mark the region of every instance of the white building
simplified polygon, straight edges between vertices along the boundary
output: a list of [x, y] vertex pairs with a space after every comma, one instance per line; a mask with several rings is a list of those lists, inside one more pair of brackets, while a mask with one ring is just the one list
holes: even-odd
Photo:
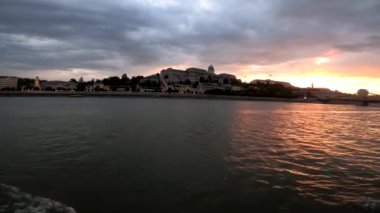
[[35, 78], [34, 87], [40, 89], [41, 89], [41, 85], [39, 77], [38, 76]]
[[18, 79], [17, 77], [1, 76], [0, 77], [0, 90], [8, 88], [9, 89], [15, 89], [16, 91], [18, 84]]

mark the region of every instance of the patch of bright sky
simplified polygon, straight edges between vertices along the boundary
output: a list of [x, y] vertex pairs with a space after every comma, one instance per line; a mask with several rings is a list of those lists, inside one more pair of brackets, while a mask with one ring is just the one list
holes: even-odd
[[332, 61], [327, 57], [319, 57], [317, 58], [304, 59], [275, 65], [264, 66], [252, 65], [243, 66], [238, 67], [239, 72], [235, 74], [245, 82], [249, 82], [255, 79], [268, 79], [288, 82], [299, 87], [311, 87], [312, 83], [315, 87], [324, 88], [328, 88], [332, 90], [338, 90], [342, 92], [355, 93], [360, 89], [368, 89], [371, 93], [380, 94], [380, 77], [373, 77], [353, 75], [347, 75], [346, 72], [339, 73], [334, 71], [335, 69], [326, 66], [324, 66]]
[[315, 59], [315, 63], [316, 65], [320, 65], [324, 64], [329, 63], [331, 62], [330, 58], [326, 57], [319, 57]]
[[[33, 37], [20, 34], [8, 34], [10, 36], [10, 40], [20, 45], [20, 44], [31, 47], [39, 47], [37, 48], [45, 47], [49, 47], [54, 46], [63, 45], [63, 42], [54, 39], [38, 37]], [[3, 33], [0, 33], [0, 37], [5, 35], [8, 35]]]
[[212, 10], [215, 6], [215, 4], [213, 0], [199, 0], [198, 3], [201, 9], [206, 10]]
[[94, 79], [103, 79], [112, 76], [111, 72], [87, 69], [79, 69], [73, 68], [75, 69], [61, 70], [42, 70], [26, 73], [22, 76], [34, 79], [38, 75], [40, 79], [45, 80], [58, 80], [67, 81], [73, 78], [77, 80], [81, 77], [86, 81], [88, 81]]
[[133, 0], [137, 3], [143, 4], [149, 6], [157, 7], [161, 8], [165, 8], [178, 5], [179, 3], [178, 1], [174, 0]]
[[337, 90], [342, 92], [351, 93], [356, 93], [360, 89], [368, 89], [371, 93], [380, 94], [380, 78], [359, 77], [347, 76], [342, 76], [335, 74], [323, 71], [317, 70], [313, 70], [315, 71], [301, 73], [297, 75], [289, 75], [286, 73], [278, 73], [275, 75], [271, 76], [267, 74], [263, 73], [247, 75], [247, 77], [242, 79], [248, 82], [255, 79], [268, 79], [288, 82], [295, 86], [304, 88], [313, 86], [320, 88], [328, 88], [332, 90]]

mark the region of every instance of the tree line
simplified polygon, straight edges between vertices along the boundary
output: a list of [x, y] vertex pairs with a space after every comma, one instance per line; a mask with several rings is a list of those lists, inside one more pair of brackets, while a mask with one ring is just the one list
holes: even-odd
[[[253, 83], [245, 83], [238, 79], [227, 82], [222, 83], [231, 85], [231, 87], [226, 89], [214, 89], [206, 91], [205, 94], [220, 95], [236, 95], [243, 96], [266, 97], [294, 98], [294, 88], [290, 88], [278, 83], [261, 82]], [[85, 91], [86, 86], [99, 84], [101, 83], [107, 86], [111, 91], [116, 91], [121, 89], [127, 91], [139, 91], [140, 87], [147, 88], [157, 92], [161, 91], [161, 88], [159, 80], [147, 80], [141, 81], [145, 76], [134, 76], [130, 78], [125, 73], [121, 77], [115, 76], [108, 77], [101, 80], [97, 79], [93, 79], [89, 81], [85, 81], [82, 76], [77, 80], [73, 78], [68, 81], [76, 83], [77, 87], [76, 91]], [[35, 79], [19, 78], [17, 90], [38, 90], [34, 87]], [[199, 86], [199, 83], [216, 83], [211, 79], [200, 79], [200, 82], [191, 82], [189, 79], [181, 83], [183, 84], [190, 85], [195, 88]], [[240, 90], [234, 90], [232, 87], [240, 87]], [[6, 88], [2, 90], [16, 90], [13, 88]], [[177, 91], [167, 91], [174, 94]], [[103, 90], [99, 86], [99, 91]], [[45, 81], [41, 81], [42, 84]]]

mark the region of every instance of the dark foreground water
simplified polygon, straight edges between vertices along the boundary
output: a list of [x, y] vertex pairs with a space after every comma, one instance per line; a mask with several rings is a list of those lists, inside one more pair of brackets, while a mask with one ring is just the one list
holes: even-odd
[[211, 100], [194, 100], [106, 98], [75, 98], [35, 97], [31, 98], [0, 98], [0, 184], [0, 212], [12, 209], [51, 209], [55, 207], [64, 212], [271, 212], [380, 212], [380, 108], [329, 105]]

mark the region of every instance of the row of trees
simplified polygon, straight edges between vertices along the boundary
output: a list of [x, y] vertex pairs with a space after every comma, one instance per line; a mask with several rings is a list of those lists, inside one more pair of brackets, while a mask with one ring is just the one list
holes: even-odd
[[[141, 83], [140, 80], [144, 78], [143, 76], [134, 76], [130, 78], [124, 73], [121, 78], [114, 76], [102, 79], [103, 80], [97, 79], [93, 79], [89, 81], [85, 81], [82, 76], [78, 80], [73, 78], [68, 81], [77, 84], [77, 91], [84, 91], [86, 88], [86, 86], [93, 85], [96, 83], [101, 83], [107, 86], [112, 90], [115, 91], [118, 89], [124, 89], [127, 91], [131, 90], [134, 91], [138, 90], [137, 85], [144, 86], [150, 88], [159, 88], [160, 84], [156, 82], [152, 81], [145, 81]], [[17, 89], [11, 88], [5, 88], [2, 90], [9, 90], [7, 91], [16, 90], [39, 90], [39, 88], [35, 88], [35, 80], [27, 78], [18, 78], [18, 85]], [[42, 84], [45, 81], [41, 81]]]
[[[237, 95], [246, 96], [267, 97], [271, 97], [294, 98], [293, 89], [285, 86], [281, 84], [261, 83], [245, 83], [239, 80], [233, 80], [223, 81], [223, 84], [229, 84], [233, 86], [238, 86], [244, 88], [240, 91], [224, 90], [218, 89], [210, 90], [205, 92], [206, 94], [223, 95]], [[138, 84], [140, 87], [152, 89], [156, 91], [161, 91], [160, 84], [158, 80], [159, 76], [153, 80], [146, 80], [140, 81], [145, 78], [142, 76], [134, 76], [130, 79], [125, 73], [120, 78], [117, 76], [108, 77], [101, 80], [97, 79], [98, 80], [93, 79], [89, 81], [84, 81], [83, 77], [79, 78], [78, 80], [74, 79], [70, 79], [70, 83], [71, 82], [77, 83], [77, 91], [84, 91], [86, 88], [86, 86], [93, 85], [97, 83], [101, 83], [109, 87], [113, 91], [120, 89], [127, 91], [139, 91]], [[20, 78], [18, 82], [18, 86], [17, 90], [21, 90], [21, 88], [31, 90], [35, 89], [34, 86], [34, 79]], [[212, 78], [206, 79], [201, 78], [199, 82], [192, 82], [188, 80], [179, 83], [181, 84], [190, 85], [194, 88], [198, 87], [200, 83], [216, 83], [220, 84], [220, 82], [214, 82]], [[173, 93], [178, 92], [173, 90]], [[11, 87], [9, 90], [13, 90]], [[101, 91], [101, 88], [98, 89]]]
[[251, 84], [253, 83], [241, 83], [243, 90], [239, 91], [225, 90], [218, 89], [210, 90], [206, 91], [205, 94], [222, 95], [235, 95], [242, 96], [263, 97], [269, 97], [290, 98], [296, 98], [294, 94], [293, 93], [293, 89], [285, 86], [281, 84], [259, 83]]
[[117, 77], [119, 76], [114, 76], [102, 79], [102, 80], [97, 79], [97, 80], [93, 79], [89, 81], [84, 81], [82, 77], [78, 80], [74, 79], [71, 79], [70, 82], [74, 82], [77, 83], [77, 91], [84, 91], [86, 87], [86, 86], [93, 85], [96, 83], [101, 83], [107, 86], [109, 86], [112, 91], [115, 91], [119, 89], [123, 89], [127, 91], [132, 90], [132, 91], [136, 91], [137, 89], [137, 85], [139, 85], [140, 80], [144, 78], [143, 76], [133, 76], [132, 78], [128, 78], [126, 74], [123, 74], [121, 78]]

